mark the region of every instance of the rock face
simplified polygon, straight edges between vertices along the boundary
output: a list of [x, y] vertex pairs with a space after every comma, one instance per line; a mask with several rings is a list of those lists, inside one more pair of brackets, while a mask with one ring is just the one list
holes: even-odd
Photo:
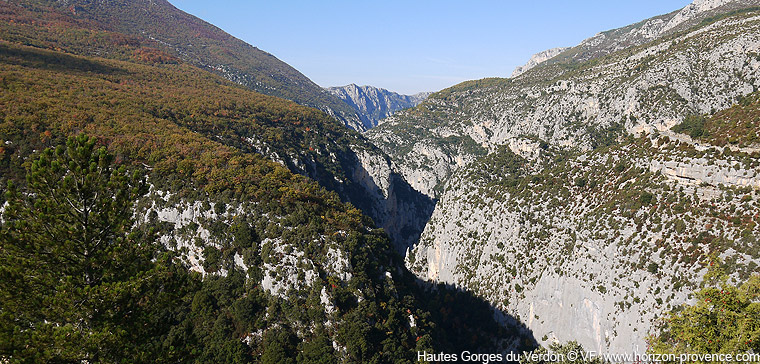
[[[756, 56], [760, 50], [760, 17], [757, 12], [742, 13], [707, 24], [675, 36], [618, 52], [591, 62], [569, 65], [545, 64], [534, 68], [514, 79], [490, 79], [466, 82], [435, 94], [416, 108], [399, 112], [377, 127], [367, 132], [366, 136], [393, 158], [403, 175], [418, 190], [430, 191], [430, 184], [440, 191], [450, 172], [515, 138], [531, 136], [553, 145], [589, 149], [599, 144], [606, 130], [619, 127], [631, 132], [668, 129], [689, 114], [702, 114], [730, 107], [738, 98], [760, 88], [760, 61]], [[432, 191], [429, 195], [436, 198], [438, 192]]]
[[363, 124], [364, 131], [376, 126], [380, 121], [397, 111], [415, 106], [421, 102], [431, 94], [428, 92], [420, 93], [413, 95], [403, 95], [383, 89], [370, 86], [358, 86], [354, 84], [340, 87], [331, 87], [327, 89], [331, 94], [336, 96], [356, 110]]
[[543, 51], [532, 55], [528, 62], [522, 66], [518, 66], [513, 72], [511, 76], [513, 78], [518, 76], [522, 74], [541, 63], [542, 63], [554, 57], [570, 48], [568, 47], [559, 47]]
[[[450, 181], [423, 234], [420, 243], [407, 258], [407, 266], [424, 279], [452, 284], [487, 298], [498, 308], [521, 320], [544, 342], [576, 340], [589, 350], [617, 353], [643, 353], [646, 349], [645, 337], [663, 312], [688, 301], [688, 296], [704, 273], [710, 254], [716, 254], [738, 266], [736, 276], [746, 277], [760, 261], [760, 250], [750, 247], [760, 233], [755, 222], [738, 222], [755, 215], [760, 207], [756, 191], [760, 189], [760, 178], [755, 175], [760, 162], [740, 163], [748, 154], [725, 156], [716, 150], [704, 153], [677, 141], [665, 142], [661, 136], [654, 135], [602, 151], [598, 150], [571, 155], [562, 165], [545, 164], [540, 170], [519, 159], [520, 171], [504, 172], [497, 162], [512, 152], [507, 150], [494, 153], [456, 173]], [[716, 218], [723, 215], [737, 218]]]
[[759, 2], [697, 1], [682, 10], [599, 35], [512, 78], [470, 81], [437, 93], [415, 108], [399, 112], [364, 134], [390, 155], [409, 184], [439, 201], [417, 245], [407, 256], [407, 266], [422, 279], [450, 284], [487, 298], [494, 306], [523, 321], [544, 342], [578, 340], [586, 349], [618, 353], [643, 353], [646, 349], [645, 338], [663, 312], [688, 301], [690, 293], [698, 284], [712, 255], [729, 262], [735, 278], [742, 279], [755, 270], [760, 259], [757, 247], [760, 177], [756, 149], [696, 143], [669, 130], [690, 115], [703, 115], [726, 109], [760, 88], [760, 11], [753, 9], [736, 10]]
[[401, 175], [389, 157], [376, 151], [359, 150], [349, 157], [354, 163], [348, 167], [351, 173], [347, 182], [342, 185], [338, 192], [347, 197], [347, 201], [351, 203], [373, 219], [376, 224], [386, 230], [394, 243], [398, 253], [403, 254], [416, 243], [434, 207], [434, 203], [430, 198], [414, 189]]

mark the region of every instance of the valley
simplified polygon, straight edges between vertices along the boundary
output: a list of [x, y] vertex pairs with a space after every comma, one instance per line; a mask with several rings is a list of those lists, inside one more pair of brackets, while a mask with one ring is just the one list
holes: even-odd
[[[290, 65], [163, 1], [9, 0], [0, 6], [0, 233], [0, 360], [117, 362], [130, 355], [138, 362], [421, 363], [418, 353], [518, 353], [581, 348], [599, 353], [628, 354], [692, 350], [673, 325], [679, 317], [718, 309], [709, 302], [714, 293], [739, 295], [725, 309], [745, 316], [714, 316], [698, 324], [710, 329], [730, 319], [743, 324], [723, 339], [731, 352], [760, 351], [756, 286], [760, 253], [760, 4], [757, 0], [696, 0], [682, 9], [593, 36], [574, 47], [553, 48], [535, 55], [509, 77], [466, 81], [436, 92], [406, 95], [371, 86], [320, 87]], [[70, 175], [112, 173], [105, 161], [133, 180], [119, 221], [97, 220], [110, 235], [102, 261], [64, 235], [91, 228], [65, 216], [115, 209], [85, 197], [84, 187], [111, 191], [115, 182], [40, 184], [40, 170], [63, 181]], [[155, 272], [149, 286], [129, 291], [136, 278], [111, 274], [102, 286], [91, 283], [92, 267], [109, 267], [110, 258], [129, 272]], [[69, 204], [56, 203], [60, 188], [71, 195]], [[124, 304], [140, 313], [116, 315]], [[85, 345], [61, 338], [74, 334]], [[144, 254], [131, 263], [126, 254]]]

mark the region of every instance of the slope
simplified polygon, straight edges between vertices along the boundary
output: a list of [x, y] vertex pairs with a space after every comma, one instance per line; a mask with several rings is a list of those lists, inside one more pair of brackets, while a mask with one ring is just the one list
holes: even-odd
[[674, 34], [644, 45], [628, 48], [610, 55], [574, 64], [543, 64], [513, 79], [487, 79], [466, 82], [434, 94], [416, 108], [400, 112], [366, 134], [378, 146], [392, 156], [406, 178], [416, 188], [431, 196], [437, 196], [451, 172], [500, 145], [508, 144], [517, 153], [530, 153], [544, 141], [553, 145], [584, 149], [589, 149], [605, 143], [605, 130], [622, 129], [632, 132], [669, 129], [686, 115], [708, 113], [728, 107], [739, 98], [756, 90], [760, 79], [757, 55], [760, 50], [757, 11], [747, 11], [712, 20], [690, 30]]
[[[137, 39], [154, 41], [153, 46], [186, 62], [222, 76], [227, 79], [261, 93], [289, 99], [303, 105], [320, 109], [337, 118], [347, 126], [360, 131], [364, 129], [356, 113], [341, 100], [331, 95], [295, 69], [270, 54], [231, 36], [220, 29], [175, 7], [165, 0], [111, 1], [76, 0], [72, 1], [38, 0], [14, 0], [9, 3], [28, 7], [51, 6], [67, 13], [77, 21], [86, 21], [96, 24], [102, 29], [129, 35]], [[88, 55], [109, 56], [94, 47]]]
[[[178, 314], [181, 319], [163, 344], [177, 352], [181, 361], [250, 361], [273, 350], [294, 361], [299, 352], [319, 353], [320, 359], [353, 362], [412, 362], [418, 350], [442, 350], [445, 345], [464, 345], [437, 326], [474, 339], [486, 346], [499, 343], [518, 347], [522, 335], [518, 326], [507, 329], [492, 322], [490, 306], [468, 295], [450, 296], [444, 286], [438, 293], [421, 290], [399, 263], [388, 238], [355, 208], [341, 202], [337, 195], [248, 149], [237, 133], [243, 130], [266, 141], [292, 140], [291, 148], [308, 148], [309, 141], [298, 140], [289, 125], [301, 123], [313, 128], [324, 128], [324, 114], [284, 100], [251, 92], [188, 64], [121, 61], [79, 56], [0, 41], [0, 140], [0, 177], [23, 186], [23, 164], [43, 147], [59, 144], [64, 137], [84, 132], [96, 137], [115, 155], [117, 163], [149, 171], [150, 193], [137, 203], [136, 217], [141, 227], [155, 229], [163, 244], [179, 253], [184, 264], [203, 275], [204, 286], [191, 294]], [[470, 311], [444, 314], [432, 311], [451, 298]], [[487, 323], [482, 326], [462, 325], [470, 319]]]
[[[198, 102], [193, 98], [217, 99], [204, 109], [193, 113], [178, 114], [158, 108], [155, 112], [190, 126], [229, 145], [260, 153], [288, 167], [291, 171], [309, 176], [330, 190], [337, 191], [344, 201], [353, 203], [368, 215], [381, 227], [385, 227], [401, 252], [417, 239], [432, 208], [432, 203], [410, 187], [395, 171], [387, 156], [357, 133], [346, 129], [324, 114], [305, 108], [297, 108], [290, 111], [294, 106], [269, 98], [277, 107], [261, 113], [238, 108], [250, 97], [261, 98], [241, 87], [224, 86], [217, 93], [211, 85], [220, 81], [207, 82], [209, 78], [198, 72], [193, 72], [183, 87], [187, 88], [186, 98], [182, 101], [186, 106]], [[156, 42], [104, 29], [101, 23], [78, 17], [54, 7], [10, 4], [2, 11], [2, 39], [43, 48], [60, 50], [75, 54], [99, 54], [115, 59], [146, 64], [159, 64], [174, 65], [190, 72], [189, 64], [176, 65], [180, 60], [160, 50]], [[218, 135], [215, 130], [222, 125], [235, 128], [226, 135]], [[250, 124], [245, 121], [256, 117], [265, 124]], [[298, 116], [298, 112], [309, 117]]]

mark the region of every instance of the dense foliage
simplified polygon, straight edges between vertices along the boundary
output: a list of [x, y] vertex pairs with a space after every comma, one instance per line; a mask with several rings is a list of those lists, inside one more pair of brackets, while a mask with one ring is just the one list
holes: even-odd
[[656, 335], [649, 337], [650, 351], [654, 353], [667, 354], [714, 354], [718, 353], [735, 354], [752, 352], [756, 353], [760, 352], [760, 277], [756, 274], [739, 285], [730, 284], [727, 276], [719, 266], [711, 264], [711, 268], [704, 281], [705, 286], [695, 294], [695, 303], [681, 307], [669, 313], [660, 324]]
[[82, 135], [53, 150], [48, 148], [30, 166], [27, 176], [27, 191], [20, 192], [11, 184], [0, 234], [0, 357], [26, 362], [119, 362], [128, 356], [138, 362], [149, 362], [161, 352], [161, 340], [155, 339], [166, 333], [173, 319], [172, 312], [187, 288], [184, 268], [173, 265], [171, 255], [159, 249], [151, 232], [132, 230], [133, 201], [145, 192], [145, 184], [139, 174], [129, 175], [123, 167], [113, 168], [112, 157], [102, 148], [95, 148], [95, 141]]
[[737, 104], [728, 109], [719, 111], [707, 116], [687, 116], [683, 121], [672, 128], [673, 131], [690, 135], [692, 138], [718, 146], [755, 147], [760, 143], [760, 136], [758, 128], [760, 117], [760, 92], [755, 92], [739, 99]]

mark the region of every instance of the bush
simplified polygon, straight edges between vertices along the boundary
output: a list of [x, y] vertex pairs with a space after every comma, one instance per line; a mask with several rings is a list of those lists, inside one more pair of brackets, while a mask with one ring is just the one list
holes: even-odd
[[704, 116], [698, 115], [690, 115], [685, 117], [683, 121], [670, 129], [673, 131], [679, 133], [683, 133], [687, 134], [693, 138], [697, 138], [702, 137], [705, 133], [704, 128], [706, 120]]

